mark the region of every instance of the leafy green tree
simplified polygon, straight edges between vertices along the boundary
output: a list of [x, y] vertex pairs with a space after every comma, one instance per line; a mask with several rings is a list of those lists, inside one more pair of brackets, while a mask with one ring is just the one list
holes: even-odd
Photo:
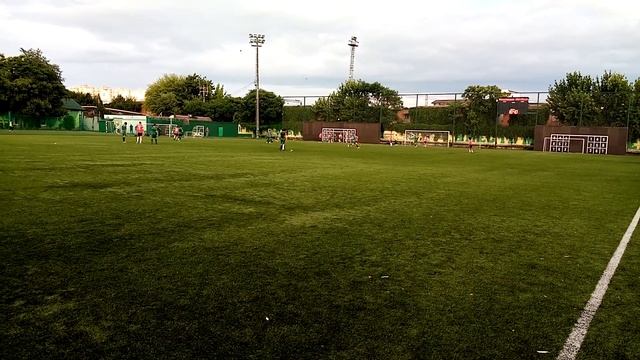
[[67, 92], [62, 82], [62, 75], [58, 65], [53, 64], [37, 49], [21, 50], [21, 55], [10, 57], [0, 57], [0, 111], [4, 112], [8, 111], [32, 117], [59, 116], [65, 114], [62, 104], [62, 99], [66, 96]]
[[114, 108], [122, 110], [138, 112], [142, 111], [142, 102], [137, 101], [134, 97], [124, 97], [121, 95], [117, 95], [107, 106], [111, 108]]
[[[207, 116], [216, 121], [227, 122], [233, 122], [237, 113], [241, 111], [243, 102], [242, 98], [227, 96], [222, 97], [215, 97], [205, 102], [199, 99], [190, 100], [185, 103], [183, 109], [185, 114], [197, 116]], [[255, 107], [255, 101], [253, 103]]]
[[547, 99], [551, 112], [555, 116], [563, 123], [569, 125], [577, 125], [594, 122], [599, 113], [599, 108], [594, 99], [593, 94], [598, 84], [588, 75], [583, 75], [579, 72], [575, 72], [566, 74], [566, 78], [555, 82], [549, 89], [549, 95]]
[[494, 85], [487, 86], [475, 85], [471, 85], [466, 88], [462, 95], [465, 100], [465, 114], [463, 122], [463, 126], [467, 133], [471, 135], [476, 136], [480, 134], [482, 129], [490, 128], [497, 120], [497, 99], [504, 96], [509, 96], [510, 94], [501, 90], [498, 86]]
[[[279, 124], [282, 122], [282, 118], [284, 103], [284, 99], [272, 92], [264, 90], [260, 90], [259, 94], [260, 98], [259, 108], [260, 114], [260, 125], [266, 125], [264, 126]], [[244, 96], [237, 116], [236, 121], [249, 125], [255, 124], [256, 93], [256, 89], [250, 91]]]
[[637, 78], [633, 85], [633, 90], [631, 100], [631, 110], [629, 116], [629, 137], [633, 140], [640, 139], [640, 78]]
[[[209, 116], [216, 121], [230, 122], [234, 121], [237, 115], [243, 109], [243, 98], [228, 96], [219, 97], [219, 93], [209, 102], [210, 108]], [[253, 103], [255, 109], [255, 91], [254, 93]], [[262, 95], [261, 100], [262, 102]]]
[[556, 82], [549, 89], [548, 103], [551, 111], [562, 123], [571, 125], [608, 126], [626, 126], [627, 117], [632, 115], [636, 109], [634, 91], [635, 85], [630, 83], [624, 75], [617, 73], [606, 71], [603, 75], [594, 79], [589, 76], [575, 72], [567, 74], [566, 78]]
[[[210, 111], [211, 105], [203, 105], [202, 103], [208, 102], [215, 99], [224, 98], [226, 95], [222, 85], [214, 85], [213, 82], [198, 74], [192, 74], [187, 76], [172, 74], [166, 74], [148, 87], [145, 94], [145, 99], [144, 108], [152, 113], [165, 115], [178, 114], [206, 115]], [[201, 89], [204, 87], [209, 92], [205, 98], [201, 97]], [[196, 102], [200, 100], [201, 104]]]
[[224, 89], [224, 86], [220, 84], [216, 84], [213, 88], [212, 86], [212, 91], [211, 98], [214, 99], [221, 99], [229, 96]]
[[149, 111], [155, 114], [171, 115], [180, 113], [181, 107], [182, 104], [178, 101], [178, 94], [183, 94], [185, 77], [177, 74], [166, 74], [150, 85], [145, 92], [145, 100], [144, 107]]
[[179, 90], [176, 94], [181, 104], [194, 99], [202, 99], [200, 93], [203, 87], [210, 91], [214, 86], [211, 80], [209, 80], [204, 77], [194, 73], [194, 74], [184, 77], [182, 84]]
[[175, 93], [169, 93], [162, 93], [156, 101], [156, 108], [155, 112], [160, 115], [166, 115], [181, 114], [182, 112], [180, 104], [178, 99]]
[[67, 97], [72, 99], [82, 106], [95, 106], [96, 104], [96, 97], [95, 97], [89, 93], [84, 93], [76, 91], [68, 91], [67, 96]]
[[497, 99], [504, 96], [509, 96], [510, 94], [501, 90], [498, 86], [494, 85], [488, 86], [473, 85], [467, 87], [463, 93], [462, 97], [466, 100], [467, 110], [468, 112], [473, 113], [472, 117], [476, 118], [480, 121], [485, 120], [489, 122], [492, 122], [496, 120], [497, 106]]
[[615, 73], [609, 71], [604, 73], [601, 78], [596, 79], [596, 90], [594, 94], [594, 99], [599, 107], [600, 111], [596, 122], [592, 125], [607, 126], [626, 126], [627, 113], [631, 108], [632, 104], [633, 86], [623, 74]]
[[184, 115], [203, 116], [208, 116], [209, 108], [207, 103], [201, 100], [197, 99], [192, 99], [194, 100], [189, 100], [185, 102], [182, 108]]
[[89, 93], [85, 93], [72, 91], [68, 91], [66, 97], [73, 99], [77, 102], [82, 106], [95, 106], [97, 114], [93, 115], [99, 116], [104, 113], [105, 107], [99, 95], [92, 95]]
[[5, 62], [5, 56], [2, 54], [0, 54], [0, 112], [8, 111], [9, 105], [10, 76], [10, 72], [7, 66], [4, 66]]
[[368, 83], [361, 80], [349, 80], [339, 86], [337, 90], [331, 94], [326, 98], [319, 99], [312, 108], [317, 119], [328, 121], [367, 122], [374, 122], [389, 123], [395, 120], [396, 114], [402, 107], [402, 101], [397, 92], [384, 86], [378, 82]]

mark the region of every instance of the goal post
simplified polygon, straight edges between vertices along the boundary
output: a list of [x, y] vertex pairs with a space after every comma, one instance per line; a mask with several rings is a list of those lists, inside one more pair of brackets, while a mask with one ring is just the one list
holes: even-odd
[[331, 143], [336, 142], [343, 142], [341, 143], [347, 142], [352, 140], [350, 139], [356, 139], [357, 134], [357, 130], [354, 128], [322, 128], [320, 135], [320, 140], [323, 142], [327, 142]]
[[204, 132], [205, 127], [202, 125], [196, 125], [198, 126], [194, 126], [191, 132], [192, 136], [195, 137], [204, 137], [205, 130]]
[[419, 146], [417, 145], [430, 146], [443, 146], [450, 147], [452, 140], [451, 136], [450, 131], [428, 130], [405, 130], [404, 135], [404, 145], [412, 145]]
[[120, 133], [120, 131], [118, 128], [117, 130], [113, 120], [105, 120], [105, 133], [109, 133], [118, 134]]

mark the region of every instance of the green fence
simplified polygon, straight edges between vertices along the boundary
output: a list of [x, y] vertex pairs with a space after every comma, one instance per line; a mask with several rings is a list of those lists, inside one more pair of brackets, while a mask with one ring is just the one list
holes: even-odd
[[83, 113], [79, 111], [69, 111], [65, 116], [55, 117], [34, 117], [8, 113], [0, 114], [0, 127], [5, 129], [9, 127], [9, 122], [12, 121], [16, 129], [40, 129], [42, 128], [56, 130], [82, 130], [83, 118]]
[[197, 126], [203, 126], [208, 137], [238, 137], [238, 127], [236, 123], [230, 122], [213, 122], [193, 120], [189, 120], [187, 121], [179, 119], [159, 117], [147, 117], [147, 122], [148, 126], [154, 124], [167, 124], [180, 125], [185, 132], [192, 131]]

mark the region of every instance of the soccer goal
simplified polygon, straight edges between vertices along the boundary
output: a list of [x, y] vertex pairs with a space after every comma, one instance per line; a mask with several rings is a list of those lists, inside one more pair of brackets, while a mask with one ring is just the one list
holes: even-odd
[[322, 128], [320, 136], [322, 142], [347, 142], [348, 139], [355, 139], [357, 134], [356, 129], [352, 128]]
[[105, 133], [114, 133], [119, 134], [120, 130], [118, 128], [116, 131], [116, 127], [113, 121], [114, 120], [105, 120]]
[[198, 126], [194, 126], [191, 132], [191, 135], [194, 137], [204, 137], [204, 126], [200, 125], [196, 125]]
[[450, 147], [452, 140], [450, 133], [450, 131], [424, 130], [406, 130], [404, 134], [404, 145], [414, 145], [416, 146], [421, 145], [426, 146], [443, 146]]
[[171, 124], [165, 124], [158, 123], [154, 124], [157, 125], [158, 129], [158, 135], [161, 136], [171, 136], [172, 132], [171, 131]]

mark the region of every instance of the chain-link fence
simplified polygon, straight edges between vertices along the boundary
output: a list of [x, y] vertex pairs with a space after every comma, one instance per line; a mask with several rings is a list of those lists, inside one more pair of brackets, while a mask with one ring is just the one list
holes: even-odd
[[[496, 103], [484, 108], [480, 111], [470, 107], [462, 92], [420, 93], [405, 93], [399, 94], [405, 107], [397, 113], [396, 121], [384, 126], [384, 131], [402, 134], [405, 130], [414, 129], [449, 131], [452, 135], [454, 140], [464, 142], [470, 137], [481, 143], [503, 145], [517, 145], [528, 146], [533, 143], [535, 125], [558, 124], [581, 126], [599, 126], [628, 127], [628, 149], [640, 151], [640, 99], [633, 99], [628, 94], [600, 93], [577, 98], [569, 98], [566, 103], [556, 105], [556, 114], [552, 117], [549, 93], [545, 91], [521, 92], [509, 90], [510, 97], [528, 98], [528, 109], [525, 113], [512, 114], [507, 117], [499, 116]], [[285, 96], [285, 109], [283, 119], [283, 127], [294, 130], [302, 128], [302, 122], [316, 120], [311, 105], [324, 96]], [[597, 95], [599, 101], [594, 101]]]

